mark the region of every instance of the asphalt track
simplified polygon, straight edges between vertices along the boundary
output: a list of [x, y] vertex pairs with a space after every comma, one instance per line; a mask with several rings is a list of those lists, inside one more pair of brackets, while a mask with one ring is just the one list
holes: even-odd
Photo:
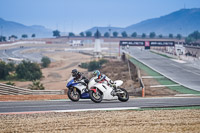
[[177, 61], [179, 60], [175, 61], [173, 60], [153, 53], [148, 50], [142, 50], [136, 47], [130, 47], [127, 51], [131, 56], [148, 66], [154, 70], [160, 73], [166, 77], [174, 81], [179, 84], [194, 90], [199, 91], [200, 91], [200, 69], [195, 68], [190, 66], [190, 64], [186, 63], [181, 63]]
[[100, 110], [103, 108], [104, 110], [112, 108], [117, 110], [120, 108], [131, 109], [135, 108], [135, 109], [139, 108], [154, 107], [173, 107], [194, 106], [200, 106], [200, 97], [168, 97], [166, 98], [133, 98], [128, 100], [130, 101], [126, 102], [121, 102], [117, 100], [107, 101], [103, 101], [100, 103], [95, 103], [88, 99], [86, 100], [81, 100], [78, 102], [73, 102], [69, 100], [65, 100], [57, 101], [56, 100], [52, 101], [26, 101], [4, 102], [0, 102], [0, 114], [19, 113], [26, 112], [30, 112], [28, 113], [35, 112], [44, 112], [44, 111], [48, 112], [54, 111], [63, 112], [68, 111], [68, 112], [76, 110], [91, 110], [93, 109]]

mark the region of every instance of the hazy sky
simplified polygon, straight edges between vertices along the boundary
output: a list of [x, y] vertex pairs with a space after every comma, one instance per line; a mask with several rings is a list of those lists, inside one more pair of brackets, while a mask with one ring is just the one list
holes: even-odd
[[94, 26], [106, 26], [110, 25], [116, 27], [125, 27], [139, 22], [146, 19], [158, 17], [162, 16], [181, 9], [185, 7], [188, 8], [200, 8], [200, 0], [0, 0], [0, 18], [7, 20], [18, 22], [27, 25], [42, 25], [53, 30], [57, 28], [61, 31], [68, 32], [73, 32], [78, 33], [82, 31], [86, 30]]

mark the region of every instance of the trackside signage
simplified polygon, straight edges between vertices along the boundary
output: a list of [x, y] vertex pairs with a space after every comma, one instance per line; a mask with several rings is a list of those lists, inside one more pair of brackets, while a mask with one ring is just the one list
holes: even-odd
[[144, 46], [145, 44], [145, 42], [143, 41], [120, 41], [120, 46], [128, 46], [126, 45], [133, 46]]
[[150, 46], [174, 46], [174, 42], [172, 41], [150, 41]]
[[153, 46], [174, 46], [175, 45], [174, 41], [145, 41], [147, 42], [143, 41], [120, 41], [120, 46], [128, 46], [126, 45], [133, 46], [145, 46], [147, 47], [150, 46], [148, 47]]

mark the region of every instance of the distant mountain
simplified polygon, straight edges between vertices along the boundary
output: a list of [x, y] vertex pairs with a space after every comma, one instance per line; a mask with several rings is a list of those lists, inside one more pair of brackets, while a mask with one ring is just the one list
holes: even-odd
[[[90, 31], [94, 34], [97, 30], [97, 28], [102, 35], [106, 32], [110, 32], [111, 31], [112, 32], [116, 31], [119, 32], [124, 28], [114, 27], [94, 27], [85, 31]], [[110, 31], [109, 30], [110, 28]]]
[[27, 26], [16, 22], [11, 21], [7, 21], [1, 18], [0, 19], [0, 30], [3, 36], [8, 36], [6, 37], [13, 35], [15, 35], [19, 37], [17, 38], [21, 38], [22, 33], [23, 34], [27, 34], [30, 38], [32, 34], [36, 34], [37, 39], [38, 38], [47, 37], [52, 37], [52, 30], [48, 29], [47, 29], [43, 26], [35, 25], [31, 26]]
[[162, 34], [167, 35], [170, 33], [177, 34], [179, 33], [183, 35], [187, 35], [196, 30], [200, 30], [200, 8], [194, 8], [192, 9], [182, 9], [180, 10], [164, 16], [158, 17], [160, 18], [149, 19], [133, 25], [126, 27], [127, 28], [123, 29], [129, 33], [131, 33], [135, 31], [141, 34], [142, 33], [147, 33], [154, 32], [157, 34]]
[[[176, 11], [164, 16], [162, 16], [158, 18], [149, 19], [129, 26], [124, 28], [119, 28], [115, 27], [118, 32], [122, 32], [125, 31], [130, 34], [134, 32], [136, 32], [139, 34], [145, 33], [148, 34], [151, 32], [155, 32], [158, 36], [160, 34], [167, 35], [170, 33], [174, 34], [174, 35], [178, 34], [187, 35], [191, 33], [196, 30], [199, 30], [200, 32], [200, 8], [194, 8], [190, 9], [182, 9], [178, 11]], [[108, 31], [109, 27], [103, 27], [104, 30], [101, 30], [104, 31]], [[112, 32], [116, 30], [114, 29], [113, 29]], [[91, 29], [93, 29], [97, 28], [95, 27]], [[94, 30], [92, 31], [94, 34]], [[105, 33], [103, 32], [99, 31], [102, 33]]]

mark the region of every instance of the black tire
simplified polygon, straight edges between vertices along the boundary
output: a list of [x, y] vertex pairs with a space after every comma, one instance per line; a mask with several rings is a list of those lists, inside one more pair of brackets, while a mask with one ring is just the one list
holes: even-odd
[[97, 89], [97, 92], [96, 93], [92, 90], [89, 91], [89, 94], [92, 101], [96, 103], [100, 103], [102, 101], [103, 97], [101, 92]]
[[127, 91], [123, 88], [119, 88], [125, 93], [121, 94], [118, 94], [118, 100], [122, 102], [125, 102], [129, 100], [129, 95]]
[[[76, 89], [76, 91], [73, 90], [76, 88], [71, 88], [69, 89], [67, 95], [68, 93], [68, 97], [71, 101], [75, 102], [79, 101], [80, 97], [80, 94], [77, 90], [79, 89]], [[75, 93], [77, 94], [74, 94]]]

